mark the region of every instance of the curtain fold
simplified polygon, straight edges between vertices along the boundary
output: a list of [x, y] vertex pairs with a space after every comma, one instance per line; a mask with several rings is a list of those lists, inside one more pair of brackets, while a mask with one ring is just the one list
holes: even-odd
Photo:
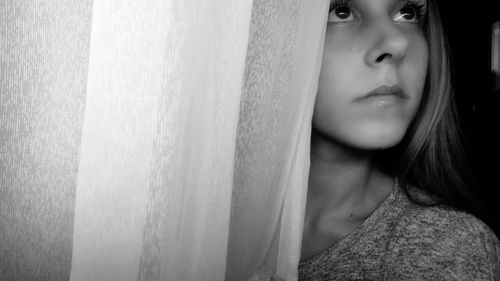
[[214, 1], [122, 1], [116, 2], [94, 0], [87, 98], [76, 204], [72, 280], [136, 280], [138, 275], [142, 280], [224, 280], [234, 155], [235, 138], [251, 8], [250, 2], [245, 0], [228, 2]]
[[295, 280], [299, 258], [309, 165], [309, 143], [313, 105], [316, 93], [323, 48], [328, 1], [275, 1], [255, 0], [253, 6], [249, 48], [247, 55], [243, 93], [238, 129], [234, 188], [233, 192], [228, 259], [227, 280], [243, 280], [258, 271], [258, 278], [268, 278], [276, 272], [289, 280]]
[[87, 0], [45, 1], [41, 0], [33, 1], [1, 0], [0, 5], [0, 280], [68, 280], [70, 273], [75, 193], [79, 151], [84, 110], [92, 2]]
[[296, 280], [301, 241], [309, 162], [309, 143], [312, 113], [320, 67], [328, 6], [328, 0], [226, 1], [167, 0], [125, 1], [110, 0], [58, 2], [42, 1], [25, 2], [7, 1], [1, 4], [1, 58], [0, 135], [1, 139], [0, 280], [32, 280], [44, 275], [51, 280], [267, 280], [277, 273], [287, 280]]

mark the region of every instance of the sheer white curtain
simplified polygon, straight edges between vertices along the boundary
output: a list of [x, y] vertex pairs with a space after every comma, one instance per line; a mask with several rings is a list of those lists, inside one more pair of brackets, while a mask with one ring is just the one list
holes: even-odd
[[165, 0], [23, 1], [5, 0], [0, 5], [1, 40], [0, 153], [0, 280], [197, 280], [267, 280], [276, 273], [288, 280], [295, 280], [299, 256], [309, 161], [310, 124], [321, 60], [328, 0], [230, 0]]

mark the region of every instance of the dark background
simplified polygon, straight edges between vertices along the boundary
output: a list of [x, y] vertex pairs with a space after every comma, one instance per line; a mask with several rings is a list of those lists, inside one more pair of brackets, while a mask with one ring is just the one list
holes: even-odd
[[453, 80], [459, 108], [459, 112], [463, 123], [467, 151], [468, 151], [476, 181], [478, 185], [477, 189], [484, 202], [485, 210], [485, 215], [481, 217], [496, 233], [500, 238], [500, 155], [499, 150], [500, 138], [496, 135], [500, 134], [499, 99], [500, 92], [493, 93], [494, 81], [491, 71], [491, 32], [493, 23], [500, 20], [500, 11], [494, 7], [495, 0], [473, 2], [456, 1], [438, 1], [443, 23], [450, 47], [453, 72]]

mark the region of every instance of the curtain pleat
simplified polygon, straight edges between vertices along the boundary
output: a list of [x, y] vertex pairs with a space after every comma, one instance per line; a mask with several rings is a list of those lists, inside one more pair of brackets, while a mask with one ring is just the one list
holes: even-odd
[[276, 272], [287, 280], [296, 280], [301, 241], [309, 165], [309, 144], [313, 103], [316, 95], [326, 24], [326, 14], [328, 1], [275, 1], [255, 0], [253, 6], [249, 48], [247, 55], [243, 93], [237, 136], [235, 179], [233, 191], [227, 274], [225, 280], [244, 280], [256, 272], [258, 273], [254, 278], [267, 279]]
[[309, 144], [311, 120], [322, 54], [328, 0], [230, 0], [170, 0], [6, 1], [0, 4], [1, 41], [0, 128], [0, 280], [205, 280], [268, 280], [273, 273], [292, 281], [297, 279], [309, 162]]
[[0, 280], [68, 280], [70, 274], [74, 207], [77, 172], [84, 106], [90, 30], [91, 2], [86, 0], [48, 1], [27, 1], [1, 0], [0, 5]]
[[297, 92], [301, 100], [297, 110], [293, 114], [298, 115], [291, 134], [296, 138], [291, 147], [293, 158], [288, 158], [290, 167], [284, 175], [283, 187], [286, 191], [282, 215], [278, 256], [277, 273], [286, 280], [296, 280], [301, 250], [302, 238], [307, 192], [310, 161], [310, 142], [314, 104], [318, 87], [318, 80], [323, 54], [328, 8], [330, 1], [317, 1], [316, 3], [302, 2], [301, 11], [297, 33], [296, 47], [294, 51], [295, 59], [290, 85], [290, 89]]
[[187, 0], [183, 1], [108, 1], [94, 0], [87, 95], [77, 191], [72, 275], [70, 280], [136, 280], [139, 275], [140, 280], [224, 280], [224, 275], [231, 199], [235, 140], [251, 9], [251, 3], [245, 0], [228, 2]]

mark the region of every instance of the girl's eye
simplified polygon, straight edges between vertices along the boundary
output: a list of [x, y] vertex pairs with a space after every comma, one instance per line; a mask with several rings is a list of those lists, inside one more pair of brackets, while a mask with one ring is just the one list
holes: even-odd
[[339, 5], [338, 5], [330, 10], [329, 18], [328, 21], [331, 22], [341, 22], [354, 20], [354, 17], [350, 7], [348, 5], [343, 4]]
[[394, 17], [394, 21], [404, 22], [415, 23], [419, 22], [421, 17], [422, 17], [424, 7], [416, 4], [407, 4], [401, 8], [396, 14]]

